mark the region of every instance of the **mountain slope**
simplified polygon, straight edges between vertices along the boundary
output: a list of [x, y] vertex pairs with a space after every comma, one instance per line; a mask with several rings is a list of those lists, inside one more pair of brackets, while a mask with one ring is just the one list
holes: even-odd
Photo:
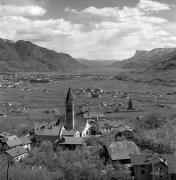
[[91, 60], [80, 58], [78, 58], [77, 61], [78, 61], [82, 64], [88, 67], [93, 68], [103, 68], [108, 66], [115, 62], [115, 60]]
[[155, 66], [158, 64], [163, 63], [163, 67], [165, 63], [164, 62], [168, 61], [169, 63], [169, 60], [172, 65], [171, 61], [175, 61], [174, 60], [176, 56], [176, 48], [157, 48], [150, 51], [136, 51], [135, 55], [134, 56], [130, 58], [119, 62], [116, 62], [112, 65], [115, 67], [119, 67], [127, 69], [145, 69], [150, 67]]
[[121, 67], [126, 68], [131, 68], [136, 69], [126, 73], [122, 73], [117, 75], [116, 78], [119, 80], [123, 80], [127, 81], [131, 80], [137, 82], [149, 83], [156, 84], [160, 84], [172, 86], [176, 86], [176, 48], [164, 48], [162, 49], [155, 49], [151, 51], [147, 51], [138, 53], [136, 53], [136, 55], [129, 59], [124, 61], [121, 65]]
[[14, 42], [7, 40], [0, 39], [0, 72], [13, 71], [11, 72], [18, 71], [50, 71], [69, 72], [73, 72], [79, 69], [84, 68], [85, 68], [85, 66], [81, 64], [74, 59], [70, 55], [62, 53], [58, 53], [54, 51], [43, 48], [31, 43], [32, 42], [20, 40], [16, 42]]

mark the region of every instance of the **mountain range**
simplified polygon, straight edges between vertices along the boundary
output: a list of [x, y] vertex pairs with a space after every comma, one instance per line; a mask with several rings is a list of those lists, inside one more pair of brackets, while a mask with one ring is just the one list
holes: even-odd
[[69, 72], [74, 72], [78, 70], [79, 69], [85, 68], [85, 65], [81, 64], [68, 54], [60, 53], [55, 52], [55, 51], [40, 47], [28, 41], [18, 40], [20, 41], [14, 42], [9, 40], [1, 39], [0, 40], [0, 72], [4, 72], [29, 71], [35, 71], [39, 72], [44, 71], [48, 71]]
[[176, 48], [157, 48], [150, 51], [136, 51], [135, 55], [132, 57], [123, 61], [117, 62], [116, 62], [112, 65], [111, 66], [119, 68], [129, 69], [133, 69], [134, 70], [130, 71], [123, 73], [118, 74], [116, 77], [119, 80], [131, 81], [147, 83], [156, 84], [161, 84], [165, 85], [174, 86], [176, 85]]
[[78, 58], [77, 61], [86, 66], [90, 68], [103, 68], [108, 66], [114, 63], [115, 62], [117, 61], [115, 60], [92, 60], [80, 58]]
[[52, 50], [47, 49], [36, 45], [28, 41], [20, 40], [16, 42], [11, 41], [0, 38], [0, 72], [5, 72], [34, 71], [41, 72], [54, 71], [71, 73], [76, 72], [81, 69], [96, 68], [100, 68], [113, 67], [127, 69], [143, 70], [143, 72], [147, 73], [159, 71], [160, 72], [167, 71], [176, 70], [176, 48], [157, 48], [150, 51], [144, 51], [138, 50], [132, 58], [126, 59], [122, 61], [106, 60], [96, 60], [92, 61], [87, 59], [75, 59], [71, 56], [67, 54], [63, 53], [58, 53]]
[[176, 48], [157, 48], [150, 51], [136, 51], [135, 55], [132, 57], [128, 59], [121, 61], [117, 61], [110, 66], [114, 67], [128, 69], [148, 69], [159, 70], [163, 70], [176, 69]]

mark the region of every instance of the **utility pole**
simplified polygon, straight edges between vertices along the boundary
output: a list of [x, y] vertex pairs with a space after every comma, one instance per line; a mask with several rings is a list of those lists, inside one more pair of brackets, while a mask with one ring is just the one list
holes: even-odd
[[98, 100], [98, 96], [97, 98], [97, 113], [99, 110], [99, 106], [98, 108], [99, 105]]
[[7, 180], [9, 180], [9, 166], [10, 168], [9, 158], [7, 154]]

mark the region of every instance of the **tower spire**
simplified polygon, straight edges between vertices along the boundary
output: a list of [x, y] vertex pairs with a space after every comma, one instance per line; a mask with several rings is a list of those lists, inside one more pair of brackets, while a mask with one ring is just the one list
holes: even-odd
[[68, 90], [68, 92], [66, 97], [66, 101], [65, 105], [66, 109], [66, 114], [65, 118], [66, 122], [66, 129], [69, 130], [74, 130], [74, 105], [72, 91], [70, 87]]

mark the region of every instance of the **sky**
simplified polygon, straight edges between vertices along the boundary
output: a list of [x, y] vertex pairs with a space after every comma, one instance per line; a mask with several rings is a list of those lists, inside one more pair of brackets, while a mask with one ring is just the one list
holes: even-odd
[[14, 41], [21, 40], [25, 40], [30, 41], [40, 46], [60, 52], [67, 53], [76, 58], [81, 58], [101, 60], [121, 60], [133, 56], [136, 50], [150, 50], [154, 48], [176, 47], [176, 0], [0, 0], [0, 38], [9, 39]]

